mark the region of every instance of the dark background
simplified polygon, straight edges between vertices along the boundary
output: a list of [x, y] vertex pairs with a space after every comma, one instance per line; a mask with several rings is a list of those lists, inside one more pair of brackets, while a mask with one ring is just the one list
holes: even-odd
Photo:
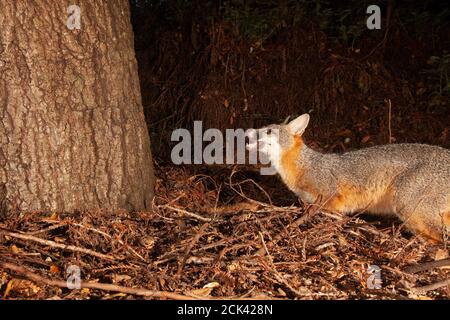
[[[191, 128], [193, 120], [203, 120], [203, 128], [241, 128], [256, 127], [282, 121], [287, 117], [310, 111], [313, 120], [306, 134], [306, 142], [316, 148], [335, 152], [389, 142], [389, 125], [393, 142], [421, 142], [450, 147], [450, 66], [449, 7], [445, 1], [305, 1], [299, 0], [209, 1], [162, 0], [158, 1], [131, 0], [132, 16], [144, 109], [151, 134], [153, 154], [157, 161], [170, 161], [170, 135], [173, 129], [181, 127]], [[377, 4], [381, 9], [381, 30], [367, 30], [367, 6]]]

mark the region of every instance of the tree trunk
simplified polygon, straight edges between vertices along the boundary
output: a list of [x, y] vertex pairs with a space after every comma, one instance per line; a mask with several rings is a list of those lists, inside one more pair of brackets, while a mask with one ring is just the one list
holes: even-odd
[[87, 0], [73, 2], [80, 6], [80, 29], [69, 29], [67, 20], [73, 17], [73, 12], [68, 13], [69, 2], [49, 0], [0, 0], [0, 203], [2, 211], [19, 211], [42, 210], [69, 211], [101, 208], [139, 210], [149, 207], [153, 194], [153, 170], [149, 137], [144, 118], [138, 79], [128, 1]]

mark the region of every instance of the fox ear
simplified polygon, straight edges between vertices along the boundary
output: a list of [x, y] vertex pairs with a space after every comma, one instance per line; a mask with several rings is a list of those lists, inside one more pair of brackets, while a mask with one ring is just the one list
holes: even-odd
[[296, 135], [302, 135], [308, 125], [310, 117], [309, 114], [303, 114], [290, 122], [287, 126], [291, 134]]

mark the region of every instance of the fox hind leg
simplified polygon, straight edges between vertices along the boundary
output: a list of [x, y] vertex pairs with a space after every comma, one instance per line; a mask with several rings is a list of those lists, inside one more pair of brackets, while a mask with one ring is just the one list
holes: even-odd
[[426, 177], [428, 168], [424, 167], [418, 167], [403, 174], [395, 181], [393, 186], [395, 191], [394, 196], [394, 210], [397, 216], [403, 221], [405, 226], [411, 231], [425, 237], [434, 243], [442, 242], [444, 238], [445, 225], [450, 226], [450, 218], [449, 207], [446, 205], [447, 201], [440, 196], [442, 191], [440, 186], [436, 186], [426, 179], [417, 179], [418, 175]]
[[429, 213], [415, 213], [405, 218], [404, 223], [407, 228], [414, 233], [424, 237], [431, 243], [436, 244], [442, 242], [443, 238], [442, 229], [439, 224], [433, 223], [433, 221], [428, 220]]
[[443, 216], [443, 221], [444, 225], [448, 228], [450, 228], [450, 211], [446, 212], [445, 212]]

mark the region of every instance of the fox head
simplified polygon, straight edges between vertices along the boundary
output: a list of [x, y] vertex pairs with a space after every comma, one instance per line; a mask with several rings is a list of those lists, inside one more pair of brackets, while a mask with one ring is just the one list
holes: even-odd
[[304, 114], [286, 124], [273, 124], [256, 130], [258, 140], [255, 139], [247, 145], [247, 150], [255, 152], [259, 152], [260, 157], [266, 157], [274, 168], [278, 171], [280, 170], [282, 154], [297, 144], [302, 142], [301, 137], [308, 125], [310, 117], [309, 114]]

